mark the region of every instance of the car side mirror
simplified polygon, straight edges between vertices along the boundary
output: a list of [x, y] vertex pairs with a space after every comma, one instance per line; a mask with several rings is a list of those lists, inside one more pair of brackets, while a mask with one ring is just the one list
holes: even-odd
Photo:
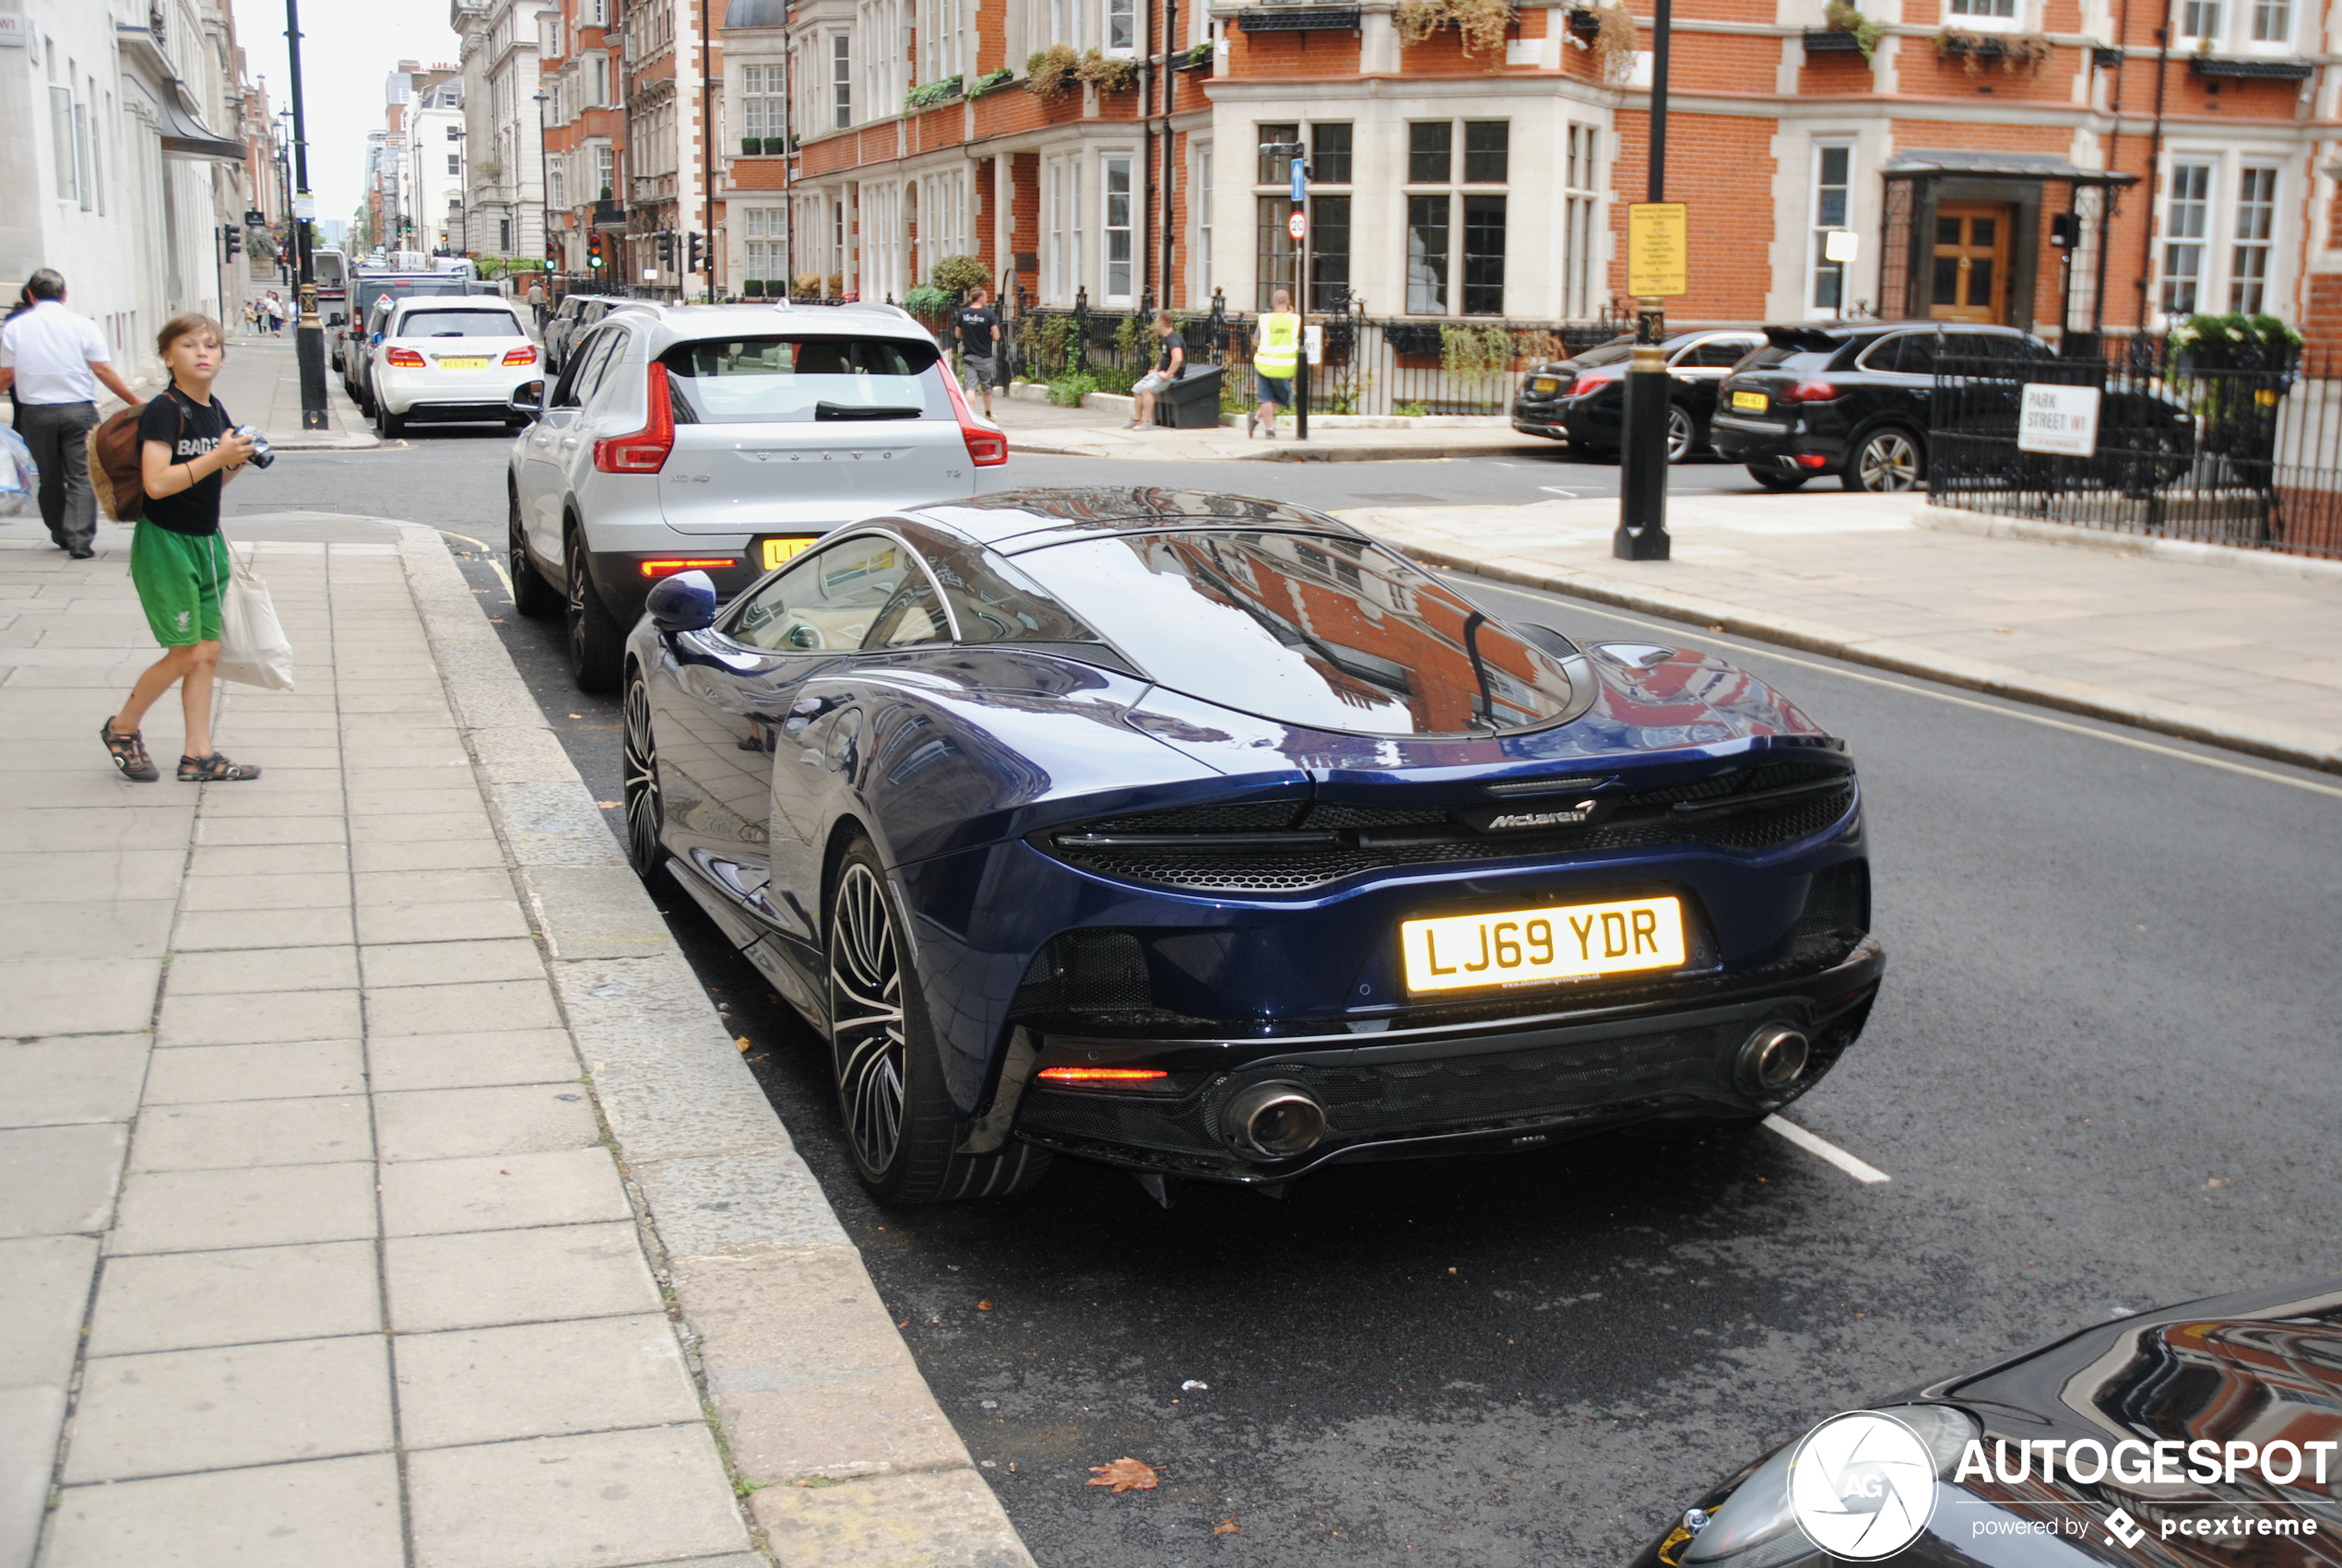
[[330, 326], [340, 326], [346, 324], [347, 317], [343, 312], [333, 312], [328, 316], [326, 324]]
[[1567, 658], [1578, 654], [1580, 651], [1570, 639], [1556, 630], [1535, 623], [1516, 621], [1508, 624], [1521, 638], [1557, 658]]
[[515, 413], [526, 416], [533, 420], [542, 413], [547, 384], [540, 379], [523, 383], [513, 391], [508, 399], [508, 407]]
[[370, 335], [369, 341], [370, 346], [380, 346], [384, 339], [384, 334], [380, 332], [375, 332]]
[[669, 634], [701, 631], [712, 626], [716, 615], [716, 594], [712, 580], [704, 571], [692, 570], [661, 579], [649, 590], [645, 607], [658, 631]]

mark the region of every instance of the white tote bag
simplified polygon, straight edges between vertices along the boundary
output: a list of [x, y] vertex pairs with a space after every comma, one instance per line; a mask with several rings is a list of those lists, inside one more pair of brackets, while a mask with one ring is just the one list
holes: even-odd
[[276, 614], [266, 587], [241, 556], [222, 541], [232, 566], [231, 578], [221, 588], [221, 652], [216, 673], [219, 678], [279, 690], [293, 690], [292, 651]]

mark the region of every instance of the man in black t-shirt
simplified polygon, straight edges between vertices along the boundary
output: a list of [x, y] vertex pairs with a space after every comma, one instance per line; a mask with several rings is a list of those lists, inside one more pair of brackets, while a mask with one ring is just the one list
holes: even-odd
[[953, 324], [958, 336], [963, 365], [963, 388], [981, 391], [985, 416], [988, 419], [992, 416], [992, 389], [1000, 383], [999, 348], [1005, 335], [999, 314], [988, 305], [989, 293], [981, 284], [969, 290], [964, 304], [954, 313]]

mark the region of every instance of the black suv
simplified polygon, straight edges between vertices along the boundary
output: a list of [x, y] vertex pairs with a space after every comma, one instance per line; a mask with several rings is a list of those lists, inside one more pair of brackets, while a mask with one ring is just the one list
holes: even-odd
[[[1566, 360], [1535, 366], [1524, 381], [1512, 407], [1512, 427], [1523, 433], [1567, 441], [1574, 454], [1615, 457], [1622, 442], [1625, 376], [1634, 340], [1628, 334]], [[1766, 345], [1765, 329], [1752, 325], [1679, 331], [1662, 340], [1670, 372], [1668, 460], [1676, 464], [1708, 450], [1710, 420], [1718, 406], [1718, 384], [1736, 363]]]
[[1715, 449], [1725, 461], [1744, 463], [1754, 478], [1770, 489], [1792, 489], [1822, 473], [1838, 474], [1846, 489], [1882, 492], [1910, 490], [1925, 478], [1938, 355], [1963, 370], [1998, 361], [2014, 366], [2055, 356], [2048, 345], [2015, 328], [1929, 321], [1804, 325], [1766, 328], [1767, 345], [1723, 380], [1711, 429]]

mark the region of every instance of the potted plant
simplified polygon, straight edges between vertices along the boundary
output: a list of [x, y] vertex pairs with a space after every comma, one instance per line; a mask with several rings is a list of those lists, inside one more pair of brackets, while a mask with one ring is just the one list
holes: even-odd
[[1075, 73], [1079, 80], [1094, 86], [1103, 97], [1133, 89], [1137, 84], [1138, 69], [1135, 60], [1117, 55], [1107, 55], [1094, 47], [1080, 58]]
[[1410, 46], [1421, 44], [1441, 28], [1453, 25], [1458, 30], [1462, 50], [1467, 55], [1482, 53], [1501, 54], [1508, 30], [1517, 19], [1510, 0], [1401, 0], [1393, 15], [1402, 42]]
[[763, 298], [765, 287], [764, 280], [754, 278], [744, 279], [741, 286], [743, 296], [750, 298]]
[[972, 98], [979, 97], [1010, 84], [1013, 79], [1014, 74], [1011, 67], [1004, 65], [992, 71], [980, 76], [971, 87], [968, 96]]
[[1031, 54], [1027, 61], [1026, 90], [1048, 103], [1078, 92], [1080, 56], [1071, 45], [1059, 41]]
[[1851, 0], [1830, 0], [1825, 13], [1826, 26], [1824, 29], [1806, 29], [1804, 45], [1808, 55], [1838, 52], [1861, 53], [1866, 62], [1871, 60], [1877, 45], [1887, 33], [1883, 23], [1863, 14]]

